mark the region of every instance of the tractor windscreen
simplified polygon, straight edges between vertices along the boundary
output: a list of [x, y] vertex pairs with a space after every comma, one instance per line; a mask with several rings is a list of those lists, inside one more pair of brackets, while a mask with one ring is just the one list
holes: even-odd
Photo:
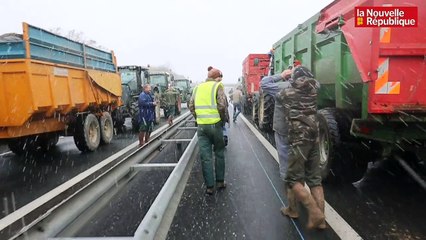
[[150, 75], [150, 82], [152, 86], [154, 85], [158, 85], [163, 87], [166, 88], [168, 87], [167, 79], [166, 77], [168, 76], [162, 75]]
[[181, 81], [177, 80], [179, 81], [175, 81], [175, 86], [176, 86], [183, 89], [188, 88], [188, 86], [187, 81]]
[[127, 84], [132, 91], [137, 91], [138, 88], [137, 83], [137, 79], [136, 72], [134, 71], [128, 70], [126, 71], [122, 71], [121, 74], [122, 84]]

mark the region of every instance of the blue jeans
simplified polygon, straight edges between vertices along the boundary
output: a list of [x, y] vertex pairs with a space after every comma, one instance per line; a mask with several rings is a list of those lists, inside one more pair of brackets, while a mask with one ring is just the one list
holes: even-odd
[[282, 135], [276, 132], [274, 132], [274, 134], [276, 145], [279, 161], [279, 169], [280, 177], [283, 181], [285, 180], [288, 168], [288, 162], [289, 154], [288, 156], [289, 150], [289, 144], [287, 136]]
[[235, 122], [237, 118], [237, 117], [241, 112], [241, 103], [234, 103], [234, 108], [233, 121]]

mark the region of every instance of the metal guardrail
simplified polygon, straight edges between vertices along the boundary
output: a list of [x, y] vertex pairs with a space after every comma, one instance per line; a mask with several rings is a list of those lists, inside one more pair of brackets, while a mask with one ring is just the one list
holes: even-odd
[[190, 143], [179, 160], [178, 165], [174, 169], [167, 180], [165, 184], [156, 198], [134, 234], [134, 239], [143, 239], [150, 240], [155, 238], [157, 234], [160, 225], [163, 219], [166, 210], [169, 205], [173, 195], [174, 195], [179, 183], [181, 180], [184, 172], [187, 168], [189, 164], [188, 164], [192, 154], [193, 153], [198, 142], [198, 138], [195, 134]]
[[[171, 127], [166, 126], [162, 127], [157, 130], [157, 136], [153, 136], [150, 142], [144, 148], [143, 154], [137, 154], [141, 149], [131, 151], [139, 144], [136, 142], [124, 149], [57, 187], [49, 192], [8, 215], [0, 220], [0, 239], [14, 239], [27, 231], [43, 220], [46, 224], [45, 218], [55, 215], [55, 212], [64, 205], [68, 204], [68, 201], [85, 191], [92, 185], [100, 185], [102, 186], [90, 192], [92, 198], [100, 197], [103, 193], [101, 189], [107, 189], [110, 185], [114, 186], [119, 178], [127, 174], [135, 163], [133, 163], [129, 166], [126, 165], [124, 170], [110, 174], [111, 170], [124, 163], [135, 154], [135, 158], [139, 161], [150, 152], [160, 147], [162, 143], [162, 138], [167, 138], [172, 136], [182, 124], [191, 114], [187, 113], [174, 120], [176, 124]], [[64, 227], [65, 223], [55, 223], [59, 226], [44, 229], [44, 236], [56, 236], [60, 227]], [[61, 216], [62, 220], [68, 217], [70, 219], [75, 218], [77, 214], [77, 210], [67, 212], [67, 216]], [[109, 183], [98, 184], [98, 180], [107, 176], [110, 178]], [[85, 199], [85, 205], [90, 205], [94, 199]], [[81, 208], [81, 202], [76, 205]], [[21, 221], [25, 219], [25, 226]], [[127, 158], [121, 158], [128, 154]], [[47, 237], [37, 238], [38, 239], [44, 239]]]
[[190, 161], [198, 142], [198, 138], [195, 134], [189, 144], [180, 158], [177, 164], [139, 164], [133, 166], [134, 170], [137, 170], [141, 167], [152, 167], [160, 167], [158, 166], [167, 167], [174, 167], [166, 182], [155, 199], [136, 231], [133, 237], [96, 237], [92, 238], [82, 237], [71, 238], [67, 237], [59, 238], [48, 238], [52, 240], [86, 240], [90, 239], [95, 240], [115, 240], [148, 239], [159, 239], [158, 233], [160, 228], [161, 227], [167, 211], [175, 194], [178, 190], [179, 184], [187, 184], [183, 181], [185, 171], [190, 171]]

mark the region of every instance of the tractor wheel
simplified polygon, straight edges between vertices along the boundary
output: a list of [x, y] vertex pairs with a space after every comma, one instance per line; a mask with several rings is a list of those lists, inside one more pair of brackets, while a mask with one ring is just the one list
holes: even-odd
[[8, 141], [8, 146], [11, 151], [17, 155], [21, 155], [28, 151], [29, 151], [30, 145], [32, 141], [33, 143], [33, 137], [19, 137], [21, 138], [12, 139]]
[[137, 110], [136, 114], [132, 116], [131, 120], [132, 124], [132, 127], [133, 131], [137, 132], [138, 130], [139, 132], [139, 110]]
[[37, 147], [40, 147], [41, 151], [46, 152], [50, 151], [51, 149], [55, 147], [59, 140], [59, 134], [57, 133], [46, 133], [48, 134], [43, 134], [38, 136], [36, 141]]
[[117, 132], [119, 133], [121, 133], [125, 132], [125, 125], [124, 127], [125, 119], [125, 114], [123, 108], [124, 107], [119, 107], [112, 112], [111, 116], [113, 121], [113, 125], [116, 130], [117, 128]]
[[138, 103], [136, 102], [132, 102], [130, 105], [129, 113], [131, 117], [132, 127], [133, 131], [137, 132], [138, 130], [139, 132], [139, 110]]
[[89, 114], [86, 116], [78, 116], [75, 129], [76, 131], [74, 134], [74, 141], [78, 149], [83, 152], [93, 151], [96, 150], [100, 143], [101, 136], [100, 131], [99, 121], [94, 114]]
[[267, 132], [272, 132], [273, 128], [273, 120], [274, 108], [275, 102], [273, 96], [272, 96], [268, 94], [264, 95], [263, 94], [260, 96], [259, 107], [259, 128], [264, 131]]
[[248, 98], [243, 98], [242, 105], [243, 114], [246, 115], [250, 115], [252, 112], [252, 102], [247, 99]]
[[257, 127], [259, 124], [258, 109], [259, 105], [258, 102], [258, 98], [255, 98], [254, 96], [252, 106], [252, 120], [255, 124]]
[[109, 112], [103, 112], [103, 113], [99, 120], [100, 125], [101, 143], [104, 144], [108, 144], [112, 141], [113, 137], [114, 130], [112, 118]]
[[319, 149], [320, 161], [321, 173], [322, 179], [326, 179], [330, 172], [333, 162], [335, 158], [337, 148], [340, 143], [340, 136], [339, 131], [338, 124], [336, 120], [335, 115], [336, 110], [331, 108], [326, 108], [318, 111], [319, 131]]

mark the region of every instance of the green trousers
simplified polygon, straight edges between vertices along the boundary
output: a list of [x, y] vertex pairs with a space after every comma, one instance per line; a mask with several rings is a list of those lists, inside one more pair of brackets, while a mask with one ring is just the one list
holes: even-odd
[[[204, 180], [207, 187], [213, 187], [215, 182], [220, 182], [224, 181], [225, 168], [225, 164], [224, 149], [225, 147], [222, 129], [222, 122], [210, 125], [207, 124], [203, 125], [198, 125], [197, 134], [201, 161]], [[215, 166], [213, 170], [213, 158], [212, 145], [213, 149], [215, 158]]]
[[297, 182], [303, 183], [304, 181], [311, 188], [317, 186], [321, 186], [321, 172], [320, 165], [319, 146], [318, 142], [306, 142], [296, 146], [290, 145], [290, 150], [288, 156], [288, 166], [287, 173], [285, 179], [286, 184], [291, 187]]

